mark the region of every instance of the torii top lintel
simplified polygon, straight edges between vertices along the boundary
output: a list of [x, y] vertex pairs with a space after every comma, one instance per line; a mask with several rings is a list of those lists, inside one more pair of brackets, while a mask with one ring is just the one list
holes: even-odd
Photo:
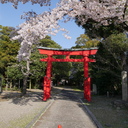
[[84, 56], [95, 55], [98, 49], [97, 47], [90, 48], [86, 48], [74, 49], [66, 49], [52, 48], [42, 47], [37, 48], [39, 49], [40, 54], [53, 55], [80, 55]]
[[[52, 48], [42, 47], [37, 48], [39, 49], [40, 54], [44, 54], [48, 55], [48, 57], [40, 59], [42, 61], [49, 62], [47, 61], [56, 62], [85, 62], [83, 61], [90, 62], [95, 62], [95, 59], [91, 59], [87, 57], [90, 55], [95, 55], [98, 49], [97, 47], [93, 48], [89, 48], [77, 49], [64, 49]], [[62, 59], [60, 59], [52, 58], [53, 55], [66, 55], [66, 58]], [[71, 60], [70, 55], [80, 55], [84, 57], [81, 59], [72, 59]]]

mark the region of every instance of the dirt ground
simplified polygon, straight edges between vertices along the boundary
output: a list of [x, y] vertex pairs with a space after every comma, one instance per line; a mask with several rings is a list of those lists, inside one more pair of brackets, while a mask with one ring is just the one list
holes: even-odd
[[4, 91], [0, 96], [0, 128], [30, 128], [40, 115], [44, 112], [48, 105], [49, 106], [52, 102], [53, 100], [51, 99], [46, 102], [44, 102], [42, 101], [42, 97], [43, 91], [38, 89], [36, 90], [28, 90], [26, 95], [22, 96], [20, 92], [16, 91]]
[[[109, 97], [109, 98], [105, 96], [98, 96], [94, 95], [96, 96], [92, 96], [92, 101], [89, 103], [85, 102], [85, 103], [89, 109], [94, 115], [97, 119], [102, 125], [105, 128], [128, 128], [128, 106], [125, 106], [126, 105], [122, 104], [121, 99], [120, 97]], [[128, 105], [128, 103], [126, 104]], [[117, 104], [114, 104], [115, 103]]]

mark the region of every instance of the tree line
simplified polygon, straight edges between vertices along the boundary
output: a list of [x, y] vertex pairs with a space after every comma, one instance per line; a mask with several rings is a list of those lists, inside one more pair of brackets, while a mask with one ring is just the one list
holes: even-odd
[[[94, 59], [95, 57], [96, 61], [95, 63], [91, 63], [89, 64], [89, 68], [90, 76], [92, 80], [92, 84], [96, 84], [98, 89], [98, 94], [106, 94], [107, 90], [113, 94], [121, 94], [121, 72], [124, 70], [128, 70], [127, 66], [128, 46], [128, 41], [127, 34], [125, 33], [119, 32], [121, 33], [110, 33], [107, 37], [102, 40], [97, 38], [94, 39], [87, 35], [86, 33], [81, 35], [77, 38], [76, 42], [76, 46], [72, 47], [73, 48], [82, 48], [97, 47], [99, 48], [97, 54], [94, 56], [89, 56]], [[45, 76], [46, 64], [45, 62], [40, 62], [41, 57], [42, 58], [46, 56], [45, 55], [41, 55], [39, 54], [37, 46], [33, 45], [33, 48], [31, 52], [31, 56], [29, 62], [29, 67], [26, 66], [27, 65], [26, 61], [17, 61], [17, 56], [20, 45], [20, 41], [15, 41], [11, 40], [11, 35], [15, 28], [11, 27], [6, 27], [1, 25], [0, 28], [0, 59], [1, 57], [0, 66], [0, 76], [2, 79], [2, 87], [6, 89], [20, 89], [23, 91], [23, 87], [25, 75], [26, 71], [28, 71], [27, 68], [29, 68], [29, 71], [26, 82], [26, 88], [42, 88], [43, 77]], [[69, 86], [73, 85], [79, 88], [83, 88], [82, 84], [83, 82], [83, 63], [59, 62], [60, 63], [54, 62], [53, 61], [52, 76], [53, 84], [57, 86], [57, 83], [61, 81], [62, 78], [67, 79], [69, 82]], [[52, 40], [50, 36], [45, 36], [47, 37], [41, 40], [40, 41], [40, 45], [38, 46], [56, 48], [60, 48], [62, 47]], [[72, 58], [77, 58], [80, 56], [75, 56]], [[62, 59], [65, 56], [61, 56]]]
[[[12, 89], [16, 90], [17, 89], [21, 89], [21, 91], [25, 91], [23, 90], [24, 82], [24, 78], [26, 78], [26, 72], [28, 73], [27, 75], [26, 84], [26, 88], [41, 88], [42, 90], [43, 77], [45, 76], [46, 66], [46, 62], [42, 62], [39, 60], [47, 55], [40, 55], [38, 51], [38, 47], [40, 46], [45, 47], [57, 48], [61, 48], [62, 47], [52, 40], [50, 36], [46, 36], [44, 39], [40, 40], [40, 44], [39, 46], [33, 45], [32, 52], [31, 50], [31, 55], [30, 59], [28, 63], [25, 62], [27, 61], [18, 61], [17, 56], [20, 45], [20, 41], [12, 41], [10, 36], [14, 30], [16, 28], [10, 27], [6, 27], [1, 25], [0, 28], [0, 59], [1, 57], [0, 64], [0, 76], [2, 79], [2, 87], [6, 89], [4, 90]], [[70, 73], [71, 63], [67, 63], [59, 62], [61, 63], [53, 62], [52, 74], [52, 78], [54, 82], [54, 84], [57, 84], [63, 77], [67, 79], [69, 77]], [[29, 69], [29, 70], [27, 69], [28, 67]], [[63, 57], [62, 55], [61, 58]], [[28, 64], [29, 62], [29, 66]]]
[[[91, 58], [95, 58], [96, 60], [96, 62], [94, 63], [90, 63], [89, 65], [90, 75], [92, 82], [90, 83], [98, 85], [97, 86], [98, 94], [106, 94], [108, 90], [112, 95], [119, 94], [121, 94], [122, 88], [122, 81], [121, 72], [124, 71], [128, 71], [128, 38], [126, 34], [127, 33], [120, 33], [116, 34], [112, 34], [108, 37], [101, 41], [102, 40], [91, 39], [85, 34], [83, 34], [79, 37], [77, 39], [75, 48], [85, 48], [98, 46], [98, 51], [96, 55], [94, 56], [90, 56]], [[81, 84], [83, 80], [81, 76], [83, 76], [83, 63], [78, 63], [80, 64], [75, 63], [74, 66], [77, 71], [72, 80], [73, 81], [75, 81], [79, 86], [79, 82], [81, 82]], [[81, 81], [78, 81], [78, 79], [81, 80]]]

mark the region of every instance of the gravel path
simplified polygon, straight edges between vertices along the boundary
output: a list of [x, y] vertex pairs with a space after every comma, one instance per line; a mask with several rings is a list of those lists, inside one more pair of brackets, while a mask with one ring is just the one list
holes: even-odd
[[62, 125], [63, 128], [97, 128], [97, 127], [90, 118], [83, 107], [83, 105], [78, 98], [74, 95], [74, 91], [68, 90], [62, 90], [61, 92], [56, 98], [53, 104], [52, 105], [44, 114], [36, 123], [33, 128], [57, 128], [58, 125]]
[[51, 100], [46, 101], [48, 102], [43, 102], [42, 99], [42, 92], [41, 90], [35, 91], [37, 92], [33, 91], [34, 92], [29, 91], [25, 97], [20, 97], [20, 93], [8, 92], [2, 94], [2, 99], [4, 99], [5, 100], [1, 100], [0, 105], [0, 128], [25, 128], [29, 125], [30, 126], [31, 121], [43, 112], [47, 106], [51, 103]]

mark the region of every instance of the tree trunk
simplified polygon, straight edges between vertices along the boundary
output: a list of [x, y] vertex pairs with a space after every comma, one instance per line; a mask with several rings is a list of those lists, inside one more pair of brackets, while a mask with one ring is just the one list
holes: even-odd
[[5, 78], [6, 85], [5, 90], [8, 91], [9, 84], [8, 79], [9, 78]]
[[10, 89], [12, 89], [12, 79], [10, 82]]
[[2, 78], [0, 76], [0, 95], [2, 92]]
[[20, 87], [21, 82], [20, 84], [20, 78], [19, 81], [18, 87], [20, 90], [21, 85]]
[[8, 83], [6, 83], [6, 85], [5, 90], [8, 91]]
[[25, 76], [23, 80], [23, 84], [22, 91], [22, 95], [25, 95], [27, 91], [27, 76]]
[[[31, 49], [29, 49], [29, 54], [28, 58], [26, 62], [26, 72], [25, 72], [22, 70], [21, 70], [24, 76], [23, 81], [22, 94], [23, 95], [25, 95], [27, 91], [26, 88], [27, 90], [27, 79], [29, 78], [30, 72], [30, 59], [31, 53]], [[21, 68], [24, 69], [24, 67]]]
[[32, 86], [31, 82], [31, 79], [30, 79], [29, 84], [29, 88], [30, 90]]

